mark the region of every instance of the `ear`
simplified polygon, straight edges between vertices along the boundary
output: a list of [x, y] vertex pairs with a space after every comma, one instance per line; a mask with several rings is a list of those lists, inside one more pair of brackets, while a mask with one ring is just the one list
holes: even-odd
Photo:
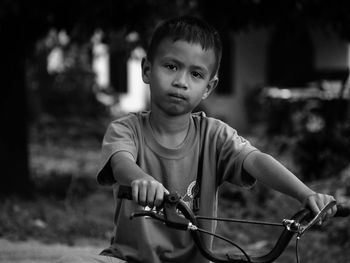
[[142, 60], [141, 64], [142, 70], [142, 79], [145, 84], [150, 84], [150, 76], [151, 68], [151, 64], [147, 58], [148, 57], [144, 57]]
[[202, 97], [203, 100], [207, 98], [216, 87], [219, 81], [218, 77], [216, 76], [210, 80], [208, 84], [205, 92]]

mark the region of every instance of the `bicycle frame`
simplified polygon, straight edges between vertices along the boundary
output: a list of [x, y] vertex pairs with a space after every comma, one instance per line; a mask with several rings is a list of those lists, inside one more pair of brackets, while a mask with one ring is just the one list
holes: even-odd
[[[170, 193], [169, 195], [165, 195], [163, 205], [163, 214], [157, 213], [153, 211], [142, 211], [136, 212], [131, 215], [131, 218], [143, 216], [147, 216], [164, 222], [169, 227], [182, 230], [189, 230], [194, 241], [201, 254], [212, 262], [218, 262], [225, 263], [229, 262], [234, 263], [265, 263], [272, 262], [278, 258], [284, 251], [295, 234], [296, 234], [298, 238], [322, 217], [331, 206], [335, 205], [335, 201], [329, 204], [311, 220], [309, 220], [312, 215], [311, 211], [307, 209], [303, 209], [299, 211], [290, 219], [285, 219], [280, 225], [285, 227], [271, 251], [264, 255], [255, 257], [251, 257], [245, 253], [245, 251], [241, 249], [242, 255], [214, 252], [207, 248], [202, 240], [198, 226], [198, 222], [196, 217], [192, 211], [181, 198], [177, 193]], [[128, 199], [132, 200], [131, 191], [131, 187], [125, 186], [119, 186], [118, 198]], [[345, 208], [338, 205], [338, 213], [334, 216], [348, 216], [350, 213], [350, 208]], [[306, 224], [301, 223], [306, 220], [310, 221]], [[182, 217], [177, 211], [180, 211], [183, 215]]]

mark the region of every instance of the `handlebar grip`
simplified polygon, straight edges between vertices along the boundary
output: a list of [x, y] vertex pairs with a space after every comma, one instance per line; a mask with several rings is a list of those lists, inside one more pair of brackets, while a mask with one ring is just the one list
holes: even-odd
[[132, 188], [129, 186], [124, 185], [120, 185], [118, 191], [118, 195], [116, 196], [120, 199], [125, 199], [132, 200]]
[[337, 211], [335, 215], [333, 216], [338, 217], [346, 217], [350, 215], [350, 207], [343, 206], [341, 205], [337, 205]]

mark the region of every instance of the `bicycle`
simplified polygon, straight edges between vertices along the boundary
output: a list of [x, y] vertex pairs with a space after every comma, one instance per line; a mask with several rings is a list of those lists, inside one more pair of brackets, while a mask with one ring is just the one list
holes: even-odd
[[[204, 257], [213, 262], [228, 263], [267, 263], [272, 262], [278, 258], [287, 247], [295, 234], [297, 241], [313, 226], [320, 220], [331, 207], [337, 205], [337, 212], [334, 217], [346, 217], [350, 215], [350, 207], [345, 207], [336, 204], [335, 201], [329, 203], [317, 214], [313, 216], [310, 210], [305, 208], [298, 211], [289, 219], [283, 219], [281, 223], [275, 223], [258, 221], [240, 220], [225, 218], [213, 218], [195, 215], [191, 209], [186, 204], [175, 191], [165, 195], [161, 209], [153, 210], [145, 210], [133, 212], [130, 216], [131, 219], [138, 217], [149, 217], [160, 221], [171, 228], [190, 232], [196, 246]], [[198, 220], [210, 220], [225, 221], [266, 225], [281, 226], [284, 228], [271, 251], [264, 255], [260, 256], [251, 256], [238, 245], [231, 240], [217, 234], [198, 227]], [[203, 242], [200, 233], [212, 235], [227, 242], [239, 250], [241, 254], [220, 253], [211, 250], [206, 247]], [[119, 186], [118, 198], [127, 199], [132, 200], [131, 187], [127, 186]], [[299, 262], [298, 252], [296, 252], [297, 262]], [[298, 250], [296, 244], [296, 251]]]

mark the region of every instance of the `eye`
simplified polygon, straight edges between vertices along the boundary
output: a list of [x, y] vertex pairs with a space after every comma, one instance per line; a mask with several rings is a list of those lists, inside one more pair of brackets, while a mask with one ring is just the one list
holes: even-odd
[[164, 67], [172, 71], [176, 71], [177, 69], [176, 65], [172, 64], [165, 64]]
[[198, 78], [199, 78], [203, 79], [204, 77], [202, 73], [201, 75], [201, 73], [197, 71], [194, 71], [191, 73], [193, 77]]

